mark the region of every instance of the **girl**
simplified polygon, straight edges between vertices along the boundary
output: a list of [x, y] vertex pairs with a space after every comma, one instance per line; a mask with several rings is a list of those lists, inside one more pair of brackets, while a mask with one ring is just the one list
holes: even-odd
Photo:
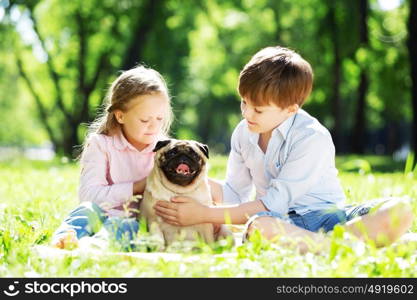
[[75, 248], [82, 237], [92, 236], [103, 227], [114, 235], [116, 240], [130, 241], [138, 230], [138, 223], [135, 218], [128, 218], [133, 216], [132, 211], [126, 210], [131, 204], [132, 196], [141, 195], [144, 190], [146, 178], [153, 167], [154, 147], [158, 140], [167, 136], [173, 117], [167, 86], [161, 75], [155, 70], [141, 66], [124, 72], [113, 82], [106, 98], [105, 110], [90, 126], [81, 157], [81, 171], [79, 191], [80, 206], [73, 210], [54, 234], [52, 240], [52, 245], [59, 248]]

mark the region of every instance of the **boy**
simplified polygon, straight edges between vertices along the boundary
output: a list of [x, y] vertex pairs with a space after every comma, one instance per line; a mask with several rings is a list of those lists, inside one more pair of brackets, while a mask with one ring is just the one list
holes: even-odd
[[[224, 223], [227, 214], [233, 224], [247, 224], [247, 234], [251, 235], [256, 228], [268, 239], [275, 239], [283, 234], [293, 238], [308, 238], [320, 243], [324, 237], [315, 232], [321, 230], [328, 232], [338, 223], [346, 224], [346, 229], [360, 238], [371, 238], [379, 247], [393, 242], [411, 226], [412, 214], [408, 204], [398, 201], [386, 201], [375, 214], [367, 214], [371, 206], [359, 206], [348, 209], [344, 207], [345, 196], [337, 176], [335, 165], [335, 150], [330, 133], [320, 123], [301, 108], [312, 90], [313, 74], [310, 64], [294, 51], [280, 47], [268, 47], [255, 54], [240, 73], [238, 90], [242, 99], [241, 108], [244, 119], [238, 124], [233, 133], [225, 183], [210, 181], [213, 197], [216, 202], [235, 206], [221, 207], [205, 207], [186, 197], [176, 197], [170, 202], [158, 202], [155, 207], [157, 214], [170, 224], [182, 226], [208, 222], [215, 223]], [[297, 245], [301, 252], [309, 251], [309, 245], [302, 240]], [[255, 201], [248, 201], [253, 185], [257, 188]], [[397, 223], [392, 227], [394, 218]]]

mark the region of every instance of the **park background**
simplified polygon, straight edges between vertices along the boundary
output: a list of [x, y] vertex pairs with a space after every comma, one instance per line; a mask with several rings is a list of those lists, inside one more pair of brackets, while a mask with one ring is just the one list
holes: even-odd
[[[78, 168], [75, 147], [83, 142], [87, 124], [94, 119], [111, 82], [118, 76], [120, 70], [126, 70], [140, 63], [156, 69], [166, 78], [172, 96], [175, 118], [171, 133], [173, 137], [198, 140], [208, 144], [212, 152], [210, 177], [224, 178], [230, 135], [241, 118], [237, 88], [238, 73], [254, 53], [266, 46], [281, 45], [295, 50], [311, 63], [315, 76], [313, 91], [304, 108], [331, 131], [338, 155], [336, 159], [348, 203], [356, 203], [387, 196], [417, 197], [416, 181], [417, 175], [413, 153], [416, 148], [417, 92], [417, 0], [223, 0], [188, 1], [170, 0], [0, 0], [0, 276], [384, 276], [417, 277], [416, 243], [380, 249], [359, 243], [345, 243], [346, 237], [341, 227], [333, 232], [331, 253], [319, 257], [301, 256], [260, 239], [233, 250], [222, 244], [213, 249], [205, 247], [196, 259], [193, 255], [176, 259], [149, 260], [68, 255], [59, 259], [33, 250], [34, 246], [46, 243], [63, 218], [77, 203]], [[417, 213], [417, 207], [413, 201], [413, 211]]]
[[403, 159], [416, 140], [412, 130], [417, 118], [417, 57], [417, 36], [416, 1], [394, 0], [357, 0], [353, 1], [333, 0], [309, 0], [289, 1], [285, 0], [203, 1], [145, 0], [66, 1], [52, 0], [2, 0], [0, 6], [0, 120], [0, 146], [50, 147], [59, 154], [73, 157], [74, 146], [82, 144], [87, 124], [93, 120], [109, 86], [121, 70], [127, 70], [140, 62], [161, 72], [169, 83], [176, 118], [172, 132], [173, 137], [195, 139], [205, 142], [216, 152], [226, 154], [229, 149], [229, 138], [234, 127], [240, 120], [239, 98], [236, 89], [239, 72], [254, 53], [265, 46], [280, 45], [294, 49], [312, 64], [315, 75], [314, 89], [304, 108], [331, 130], [337, 153], [397, 154]]

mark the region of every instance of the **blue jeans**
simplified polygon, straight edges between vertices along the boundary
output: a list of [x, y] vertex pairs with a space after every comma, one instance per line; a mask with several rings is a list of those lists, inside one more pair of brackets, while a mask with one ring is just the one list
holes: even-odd
[[244, 239], [245, 241], [247, 234], [247, 230], [251, 223], [257, 218], [265, 216], [277, 218], [285, 222], [313, 232], [317, 232], [320, 230], [327, 232], [333, 230], [334, 226], [338, 224], [343, 224], [355, 218], [368, 214], [370, 210], [379, 206], [386, 202], [387, 200], [382, 199], [355, 206], [347, 206], [343, 209], [337, 208], [333, 208], [310, 211], [301, 215], [296, 213], [295, 211], [290, 211], [287, 216], [271, 211], [264, 211], [256, 214], [251, 217], [246, 224]]
[[131, 250], [131, 246], [130, 242], [135, 238], [139, 228], [139, 222], [134, 218], [112, 217], [106, 216], [105, 212], [96, 204], [92, 202], [82, 202], [77, 208], [70, 212], [70, 213], [60, 226], [54, 233], [53, 238], [69, 230], [75, 230], [78, 239], [87, 236], [93, 236], [99, 232], [106, 231], [106, 234], [100, 234], [100, 237], [109, 237], [115, 241], [121, 246], [123, 250]]

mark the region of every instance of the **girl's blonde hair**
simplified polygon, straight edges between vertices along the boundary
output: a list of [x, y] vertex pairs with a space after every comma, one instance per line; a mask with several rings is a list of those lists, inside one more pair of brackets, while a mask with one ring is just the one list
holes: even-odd
[[125, 112], [129, 109], [129, 102], [139, 96], [161, 93], [167, 96], [169, 108], [168, 116], [164, 119], [164, 123], [162, 129], [162, 134], [167, 137], [169, 136], [169, 130], [173, 119], [173, 115], [167, 85], [161, 74], [155, 70], [139, 65], [134, 68], [122, 72], [116, 80], [112, 84], [105, 98], [103, 110], [97, 117], [88, 127], [87, 136], [85, 140], [86, 142], [92, 134], [103, 134], [111, 136], [117, 133], [120, 128], [120, 124], [116, 121], [115, 111], [118, 110]]

